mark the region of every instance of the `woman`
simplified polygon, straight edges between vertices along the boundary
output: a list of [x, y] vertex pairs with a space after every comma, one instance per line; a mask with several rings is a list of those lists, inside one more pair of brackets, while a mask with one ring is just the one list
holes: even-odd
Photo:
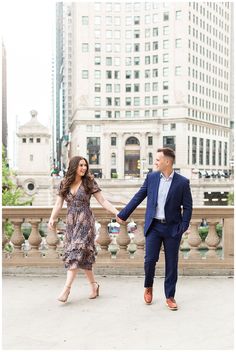
[[79, 269], [83, 269], [91, 286], [91, 290], [90, 299], [96, 298], [99, 294], [99, 286], [94, 277], [92, 269], [92, 265], [95, 261], [95, 254], [96, 250], [95, 245], [95, 219], [90, 207], [90, 199], [92, 194], [103, 208], [116, 215], [118, 211], [112, 204], [103, 197], [101, 190], [89, 171], [89, 166], [87, 160], [80, 156], [75, 156], [70, 160], [68, 169], [66, 175], [59, 185], [58, 189], [56, 202], [51, 214], [48, 225], [49, 229], [53, 230], [59, 213], [63, 205], [64, 199], [67, 203], [67, 221], [65, 238], [64, 243], [64, 254], [63, 259], [67, 273], [66, 283], [61, 293], [58, 298], [59, 301], [66, 302], [70, 293], [71, 286]]

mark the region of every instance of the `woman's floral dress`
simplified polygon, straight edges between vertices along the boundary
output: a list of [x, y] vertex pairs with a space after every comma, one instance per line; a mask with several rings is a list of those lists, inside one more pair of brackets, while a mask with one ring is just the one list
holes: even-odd
[[[75, 269], [79, 268], [88, 270], [92, 270], [92, 265], [95, 261], [95, 255], [96, 251], [95, 242], [95, 238], [96, 234], [95, 229], [95, 219], [90, 207], [90, 199], [92, 194], [101, 191], [95, 179], [91, 193], [86, 193], [82, 183], [74, 196], [70, 191], [64, 199], [67, 203], [67, 215], [66, 232], [64, 242], [64, 252], [63, 259], [66, 269]], [[61, 182], [56, 193], [60, 195]]]

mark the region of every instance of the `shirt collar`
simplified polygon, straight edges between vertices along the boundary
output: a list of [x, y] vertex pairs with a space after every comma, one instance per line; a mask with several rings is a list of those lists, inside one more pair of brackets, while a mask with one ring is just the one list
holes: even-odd
[[160, 177], [163, 178], [163, 179], [169, 181], [167, 180], [172, 180], [174, 175], [174, 169], [168, 178], [167, 179], [163, 173], [160, 174]]

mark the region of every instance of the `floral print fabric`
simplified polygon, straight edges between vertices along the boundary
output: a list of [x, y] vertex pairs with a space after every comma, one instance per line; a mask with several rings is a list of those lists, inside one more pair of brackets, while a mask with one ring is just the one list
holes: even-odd
[[[66, 230], [64, 242], [64, 252], [63, 259], [66, 269], [81, 269], [92, 270], [92, 265], [95, 261], [95, 255], [96, 251], [95, 242], [95, 238], [96, 234], [95, 229], [95, 219], [90, 206], [90, 199], [92, 194], [101, 191], [96, 181], [94, 180], [93, 188], [90, 194], [86, 193], [82, 183], [74, 196], [70, 191], [64, 199], [67, 203], [67, 213]], [[56, 193], [60, 195], [61, 182]]]

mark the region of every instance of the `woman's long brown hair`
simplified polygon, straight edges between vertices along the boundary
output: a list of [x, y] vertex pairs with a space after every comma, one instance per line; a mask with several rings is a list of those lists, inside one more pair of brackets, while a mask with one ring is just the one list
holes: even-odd
[[84, 160], [87, 166], [87, 169], [84, 176], [82, 176], [82, 183], [86, 192], [86, 193], [90, 193], [93, 187], [93, 182], [94, 176], [90, 174], [88, 161], [83, 157], [81, 156], [75, 156], [70, 160], [67, 172], [61, 184], [60, 194], [64, 199], [68, 193], [69, 193], [71, 184], [75, 181], [76, 177], [76, 172], [79, 164], [81, 160]]

